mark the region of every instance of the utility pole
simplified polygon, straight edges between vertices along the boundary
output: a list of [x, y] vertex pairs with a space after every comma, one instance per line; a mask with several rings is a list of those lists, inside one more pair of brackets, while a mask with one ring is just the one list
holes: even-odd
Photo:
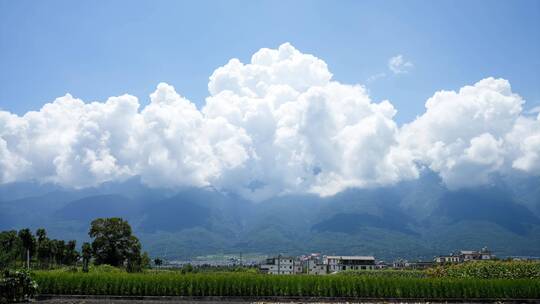
[[280, 266], [282, 265], [280, 265], [281, 259], [281, 254], [279, 254], [278, 257], [278, 274], [281, 274]]
[[27, 268], [29, 271], [30, 267], [30, 251], [31, 250], [27, 249]]

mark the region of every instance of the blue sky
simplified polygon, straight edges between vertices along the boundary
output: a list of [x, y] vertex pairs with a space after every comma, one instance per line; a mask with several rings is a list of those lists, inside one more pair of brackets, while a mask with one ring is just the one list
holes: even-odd
[[[337, 81], [353, 84], [366, 84], [374, 101], [388, 99], [399, 110], [395, 120], [401, 124], [423, 113], [425, 100], [439, 89], [456, 89], [489, 76], [507, 78], [512, 85], [512, 90], [527, 99], [527, 109], [540, 105], [540, 1], [191, 1], [1, 1], [0, 6], [0, 108], [18, 114], [38, 109], [45, 103], [68, 92], [86, 101], [103, 101], [110, 96], [128, 93], [139, 97], [143, 105], [159, 82], [167, 82], [200, 107], [208, 93], [208, 78], [215, 69], [235, 57], [246, 63], [253, 53], [263, 47], [277, 48], [282, 42], [290, 42], [303, 53], [311, 53], [325, 61]], [[415, 65], [408, 73], [395, 75], [388, 70], [388, 59], [399, 54]], [[367, 79], [381, 73], [388, 75], [367, 83]]]

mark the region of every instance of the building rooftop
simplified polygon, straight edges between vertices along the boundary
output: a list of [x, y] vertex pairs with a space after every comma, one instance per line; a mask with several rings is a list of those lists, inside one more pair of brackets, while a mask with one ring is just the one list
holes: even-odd
[[275, 256], [273, 257], [266, 258], [268, 259], [266, 260], [271, 259], [289, 259], [298, 260], [298, 257], [292, 256]]
[[376, 259], [372, 256], [326, 256], [327, 259], [334, 259], [351, 260], [374, 260]]

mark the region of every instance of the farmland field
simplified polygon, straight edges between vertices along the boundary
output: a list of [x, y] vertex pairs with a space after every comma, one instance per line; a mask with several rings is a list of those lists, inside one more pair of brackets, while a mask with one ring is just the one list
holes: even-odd
[[436, 299], [540, 299], [540, 279], [513, 279], [431, 278], [413, 278], [333, 275], [327, 276], [311, 276], [307, 275], [291, 276], [279, 276], [239, 273], [188, 274], [182, 275], [173, 272], [133, 274], [123, 273], [95, 273], [37, 272], [33, 275], [39, 286], [39, 294], [72, 295], [164, 296], [211, 297], [296, 297], [355, 298], [411, 298]]

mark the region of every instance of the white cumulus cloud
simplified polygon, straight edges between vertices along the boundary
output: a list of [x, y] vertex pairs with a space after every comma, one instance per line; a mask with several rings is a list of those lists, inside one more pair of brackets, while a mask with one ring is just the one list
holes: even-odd
[[[208, 186], [235, 191], [252, 199], [293, 192], [331, 195], [350, 187], [374, 187], [416, 178], [424, 166], [436, 172], [451, 189], [488, 183], [492, 174], [510, 174], [517, 171], [536, 175], [540, 170], [540, 117], [522, 115], [523, 99], [513, 92], [507, 80], [488, 78], [459, 90], [438, 92], [426, 102], [426, 112], [401, 128], [393, 120], [396, 110], [389, 101], [372, 101], [363, 86], [343, 84], [333, 80], [326, 63], [313, 55], [303, 54], [287, 42], [276, 49], [261, 49], [245, 64], [234, 58], [211, 74], [208, 86], [210, 94], [201, 110], [178, 93], [171, 86], [162, 82], [150, 96], [150, 103], [142, 109], [137, 98], [129, 95], [112, 97], [104, 102], [85, 102], [68, 94], [22, 116], [0, 110], [0, 183], [34, 179], [75, 187], [84, 187], [139, 175], [147, 185], [161, 187]], [[403, 72], [412, 65], [398, 55], [396, 68]]]
[[[400, 133], [400, 145], [412, 153], [414, 159], [439, 173], [444, 182], [451, 188], [480, 185], [489, 182], [489, 176], [495, 172], [505, 174], [512, 168], [533, 172], [530, 168], [538, 165], [538, 159], [534, 157], [540, 149], [534, 142], [534, 137], [540, 135], [539, 130], [531, 127], [539, 122], [521, 116], [523, 99], [512, 91], [509, 82], [503, 79], [486, 78], [471, 86], [466, 86], [457, 91], [439, 91], [426, 102], [426, 112], [408, 124], [404, 125]], [[525, 157], [523, 166], [516, 164], [521, 162], [515, 157]]]
[[396, 111], [388, 101], [377, 103], [372, 102], [363, 87], [341, 84], [331, 80], [332, 75], [323, 61], [311, 55], [302, 54], [289, 44], [283, 44], [277, 50], [263, 49], [253, 55], [250, 64], [243, 64], [234, 58], [226, 65], [216, 70], [210, 78], [209, 89], [211, 95], [202, 111], [209, 118], [222, 117], [234, 125], [244, 129], [251, 139], [253, 156], [240, 172], [229, 172], [228, 177], [223, 179], [223, 186], [247, 185], [255, 181], [266, 186], [256, 191], [264, 192], [271, 188], [271, 192], [292, 191], [305, 191], [328, 195], [336, 193], [347, 187], [385, 184], [416, 176], [417, 172], [413, 165], [394, 151], [393, 147], [397, 142], [398, 127], [393, 120]]

